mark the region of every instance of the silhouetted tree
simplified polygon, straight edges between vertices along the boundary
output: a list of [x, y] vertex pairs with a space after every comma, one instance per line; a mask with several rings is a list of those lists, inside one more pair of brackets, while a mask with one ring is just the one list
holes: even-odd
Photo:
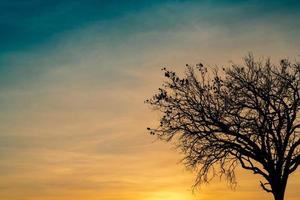
[[298, 117], [300, 109], [300, 63], [290, 63], [287, 59], [281, 60], [278, 66], [272, 64], [269, 59], [257, 61], [250, 55], [245, 57], [243, 66], [234, 64], [218, 73], [218, 70], [213, 70], [211, 74], [201, 63], [194, 66], [186, 65], [185, 76], [181, 77], [174, 72], [166, 69], [162, 69], [167, 80], [159, 90], [159, 92], [146, 102], [163, 114], [158, 128], [148, 128], [151, 134], [157, 135], [159, 139], [169, 141], [173, 138], [185, 155], [183, 160], [186, 166], [197, 171], [196, 185], [204, 182], [208, 182], [216, 175], [225, 176], [231, 184], [235, 184], [235, 169], [239, 165], [243, 168], [261, 176], [264, 181], [260, 182], [262, 189], [273, 194], [275, 200], [283, 200], [289, 175], [296, 170], [300, 162], [300, 122]]

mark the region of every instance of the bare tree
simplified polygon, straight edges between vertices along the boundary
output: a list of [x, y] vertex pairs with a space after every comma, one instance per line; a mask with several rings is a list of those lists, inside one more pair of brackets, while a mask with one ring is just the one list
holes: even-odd
[[159, 139], [168, 141], [175, 140], [185, 156], [183, 160], [186, 166], [197, 171], [196, 185], [209, 181], [216, 175], [224, 176], [230, 183], [235, 184], [235, 168], [239, 166], [261, 176], [262, 180], [260, 184], [263, 190], [273, 194], [275, 200], [283, 200], [289, 175], [295, 171], [300, 163], [300, 123], [298, 116], [300, 109], [300, 63], [290, 63], [287, 59], [281, 60], [278, 66], [272, 64], [269, 59], [257, 61], [250, 55], [244, 58], [244, 65], [233, 64], [230, 68], [223, 69], [220, 74], [216, 69], [210, 73], [201, 63], [194, 66], [186, 65], [185, 76], [181, 77], [174, 72], [166, 69], [162, 69], [167, 80], [157, 94], [150, 99], [145, 101], [153, 108], [160, 111], [162, 115], [159, 128], [148, 128], [151, 134], [157, 135]]

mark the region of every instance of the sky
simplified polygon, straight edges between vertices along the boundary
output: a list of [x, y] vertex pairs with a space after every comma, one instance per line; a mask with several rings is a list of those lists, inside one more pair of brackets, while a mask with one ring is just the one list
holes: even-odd
[[[259, 186], [259, 177], [242, 170], [238, 170], [238, 186], [233, 190], [223, 181], [215, 180], [208, 185], [203, 185], [199, 191], [191, 191], [196, 176], [179, 163], [183, 156], [173, 145], [158, 141], [146, 131], [146, 127], [156, 125], [160, 115], [152, 110], [143, 101], [156, 92], [163, 80], [160, 68], [164, 66], [180, 71], [186, 63], [193, 64], [202, 62], [209, 66], [230, 65], [231, 61], [238, 63], [249, 51], [258, 57], [270, 57], [274, 62], [278, 62], [280, 58], [299, 59], [300, 51], [300, 1], [227, 0], [223, 1], [203, 0], [196, 1], [172, 0], [161, 1], [157, 0], [98, 0], [42, 0], [13, 1], [1, 0], [0, 6], [0, 198], [8, 200], [185, 200], [230, 200], [272, 199], [272, 196], [262, 191]], [[300, 172], [295, 172], [290, 179], [286, 195], [289, 200], [299, 199]]]

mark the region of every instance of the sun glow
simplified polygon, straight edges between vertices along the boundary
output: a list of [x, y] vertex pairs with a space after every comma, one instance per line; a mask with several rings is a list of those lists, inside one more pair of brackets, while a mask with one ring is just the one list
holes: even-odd
[[191, 194], [187, 192], [188, 193], [177, 192], [161, 191], [162, 192], [157, 192], [153, 194], [148, 198], [144, 199], [147, 200], [190, 200], [194, 199], [192, 195]]

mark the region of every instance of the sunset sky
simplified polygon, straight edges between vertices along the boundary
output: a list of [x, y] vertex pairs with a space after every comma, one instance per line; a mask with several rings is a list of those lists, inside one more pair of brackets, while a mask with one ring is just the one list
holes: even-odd
[[[189, 1], [179, 0], [118, 0], [30, 0], [24, 1], [0, 0], [0, 199], [7, 200], [233, 200], [273, 199], [271, 195], [264, 192], [259, 185], [259, 177], [238, 169], [238, 185], [233, 191], [226, 183], [217, 179], [208, 185], [204, 185], [197, 191], [192, 191], [195, 175], [179, 163], [183, 156], [170, 144], [158, 141], [146, 131], [146, 127], [156, 125], [160, 114], [155, 112], [143, 102], [159, 88], [163, 80], [160, 68], [164, 66], [181, 71], [186, 63], [193, 64], [202, 62], [210, 66], [230, 65], [230, 61], [239, 62], [249, 51], [260, 57], [270, 57], [276, 63], [281, 57], [300, 60], [300, 1], [296, 0], [277, 1], [249, 0], [245, 1], [235, 0], [216, 1], [210, 0]], [[290, 178], [286, 195], [287, 200], [298, 200], [300, 196], [300, 173], [298, 169]]]

